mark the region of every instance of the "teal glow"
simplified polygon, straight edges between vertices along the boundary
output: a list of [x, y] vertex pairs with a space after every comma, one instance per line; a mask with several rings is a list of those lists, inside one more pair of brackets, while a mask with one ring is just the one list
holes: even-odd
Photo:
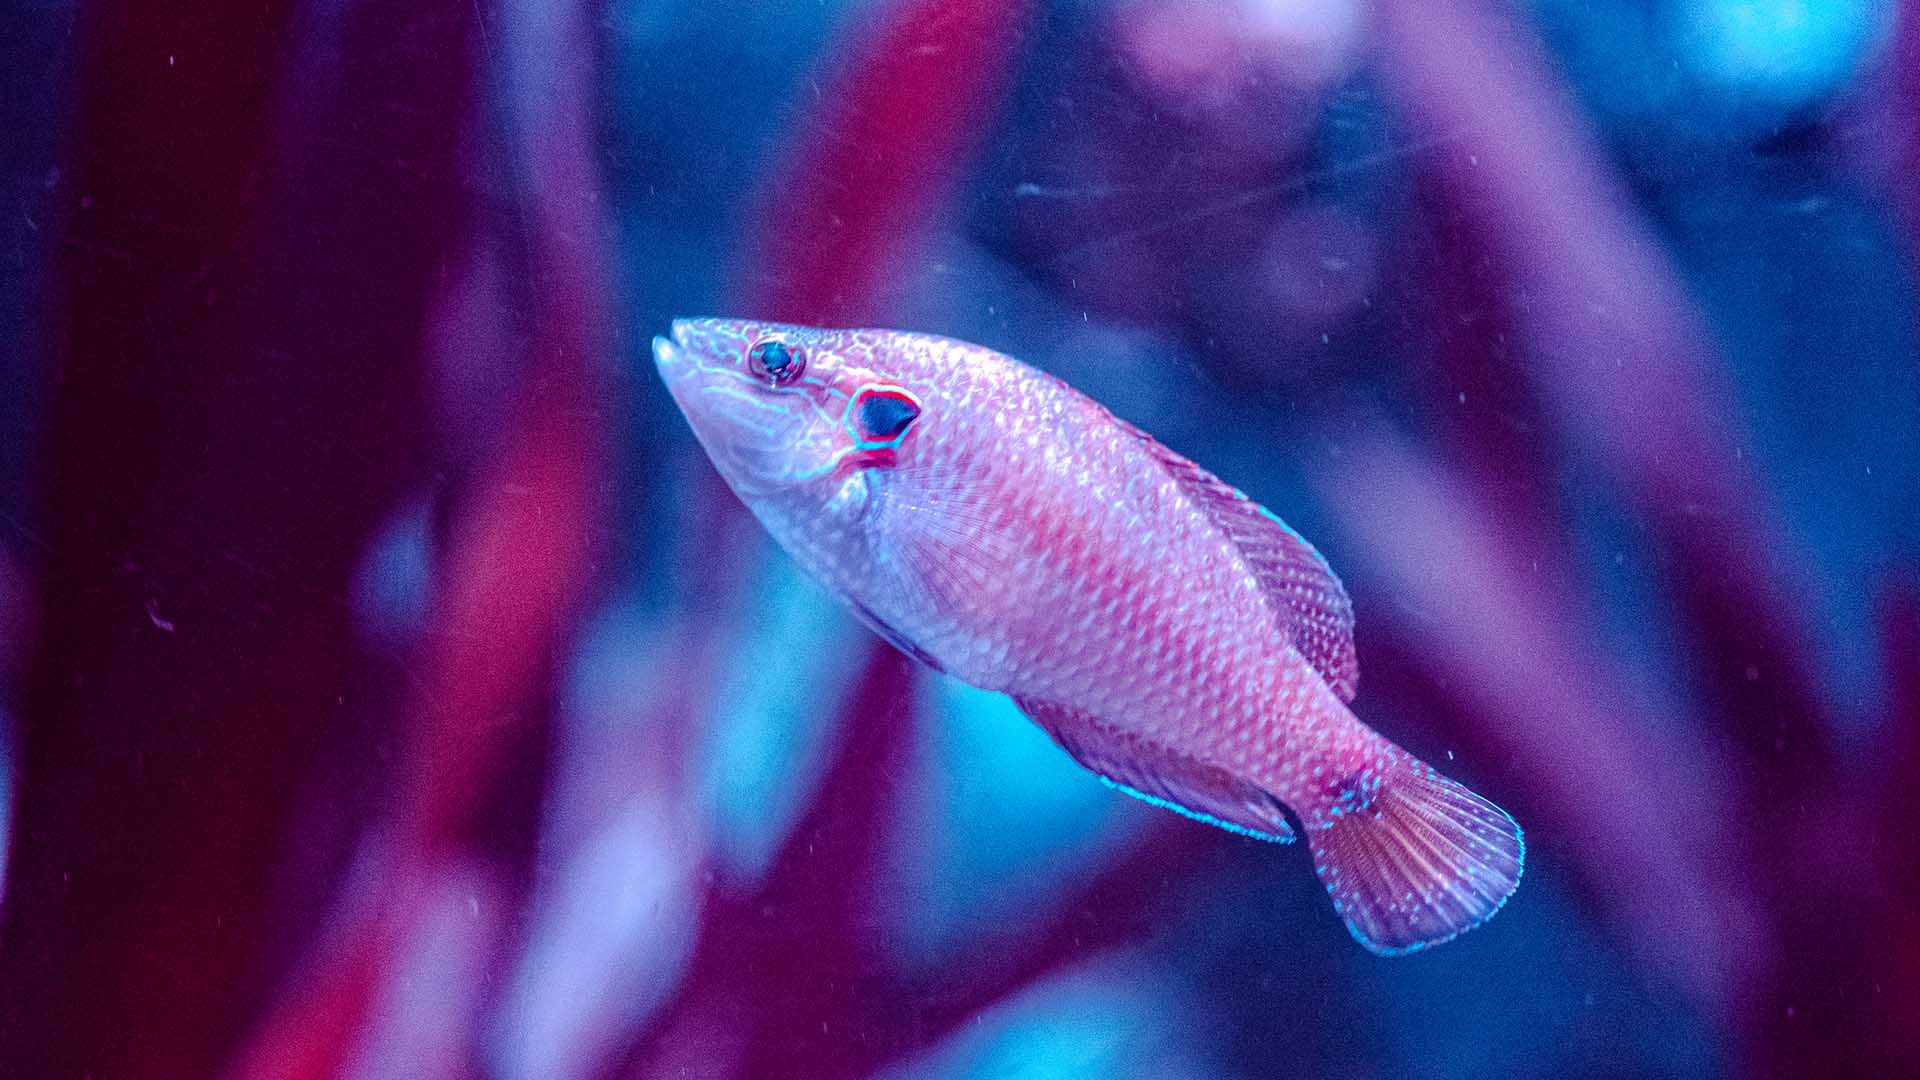
[[1093, 964], [1048, 981], [972, 1020], [944, 1043], [880, 1076], [885, 1080], [1076, 1080], [1091, 1077], [1125, 1080], [1207, 1075], [1183, 1048], [1183, 1034], [1194, 1030], [1173, 993], [1151, 977], [1152, 961], [1139, 955]]
[[[810, 802], [830, 744], [831, 727], [870, 639], [838, 601], [801, 571], [788, 557], [767, 559], [761, 584], [750, 596], [751, 609], [735, 618], [736, 639], [727, 648], [711, 699], [713, 712], [703, 728], [709, 733], [699, 773], [719, 859], [734, 873], [748, 880], [762, 875], [802, 809]], [[767, 642], [790, 643], [791, 647], [767, 647]]]
[[1868, 0], [1683, 0], [1675, 10], [1681, 55], [1697, 75], [1709, 83], [1788, 107], [1803, 105], [1841, 89], [1891, 29], [1893, 6]]
[[889, 853], [894, 895], [905, 898], [894, 906], [889, 953], [909, 968], [933, 967], [963, 949], [974, 948], [1017, 916], [1030, 915], [1052, 897], [1072, 888], [1116, 847], [1139, 821], [1064, 753], [1005, 696], [980, 690], [930, 671], [918, 670], [921, 729]]

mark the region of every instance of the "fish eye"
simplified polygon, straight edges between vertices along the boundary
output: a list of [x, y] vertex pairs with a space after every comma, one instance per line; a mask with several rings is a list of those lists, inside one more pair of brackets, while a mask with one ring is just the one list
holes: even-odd
[[804, 358], [799, 350], [782, 341], [770, 339], [758, 342], [749, 349], [747, 356], [749, 367], [754, 374], [776, 385], [788, 383], [799, 377], [804, 369]]
[[907, 391], [891, 388], [865, 388], [855, 396], [849, 420], [855, 437], [863, 447], [876, 448], [897, 445], [909, 427], [922, 411], [918, 403]]

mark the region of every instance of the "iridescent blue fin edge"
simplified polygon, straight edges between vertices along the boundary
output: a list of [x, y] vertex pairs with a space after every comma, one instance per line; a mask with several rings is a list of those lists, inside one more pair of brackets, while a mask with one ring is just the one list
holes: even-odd
[[1218, 767], [1197, 760], [1101, 718], [1050, 703], [1015, 696], [1016, 703], [1074, 759], [1110, 785], [1134, 797], [1182, 815], [1242, 835], [1282, 844], [1295, 837], [1283, 806], [1271, 793]]
[[1236, 834], [1274, 843], [1292, 843], [1297, 837], [1290, 824], [1282, 822], [1285, 832], [1277, 834], [1246, 827], [1144, 792], [1103, 775], [1095, 775], [1106, 786], [1156, 807], [1172, 811], [1193, 820], [1217, 827]]

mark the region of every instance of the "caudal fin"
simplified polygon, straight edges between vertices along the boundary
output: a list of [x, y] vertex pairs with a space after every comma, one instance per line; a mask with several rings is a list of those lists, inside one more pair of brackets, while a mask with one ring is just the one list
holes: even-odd
[[1327, 828], [1306, 830], [1318, 874], [1354, 937], [1371, 951], [1384, 956], [1402, 955], [1449, 940], [1489, 919], [1515, 891], [1523, 870], [1524, 844], [1520, 827], [1499, 807], [1409, 756], [1385, 776], [1377, 796], [1364, 808], [1339, 816]]

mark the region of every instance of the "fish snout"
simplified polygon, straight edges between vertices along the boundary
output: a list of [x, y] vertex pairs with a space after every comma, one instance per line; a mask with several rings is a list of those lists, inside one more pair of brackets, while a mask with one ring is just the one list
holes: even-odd
[[671, 386], [690, 369], [692, 365], [683, 346], [675, 340], [656, 335], [652, 340], [652, 351], [657, 370], [666, 383]]
[[668, 335], [653, 337], [652, 348], [655, 365], [663, 380], [676, 394], [699, 373], [736, 368], [745, 347], [745, 336], [733, 329], [734, 321], [714, 318], [678, 318], [671, 320]]
[[672, 343], [695, 363], [702, 366], [732, 366], [738, 362], [750, 345], [752, 336], [748, 325], [739, 320], [715, 318], [677, 318], [670, 322], [670, 335]]

